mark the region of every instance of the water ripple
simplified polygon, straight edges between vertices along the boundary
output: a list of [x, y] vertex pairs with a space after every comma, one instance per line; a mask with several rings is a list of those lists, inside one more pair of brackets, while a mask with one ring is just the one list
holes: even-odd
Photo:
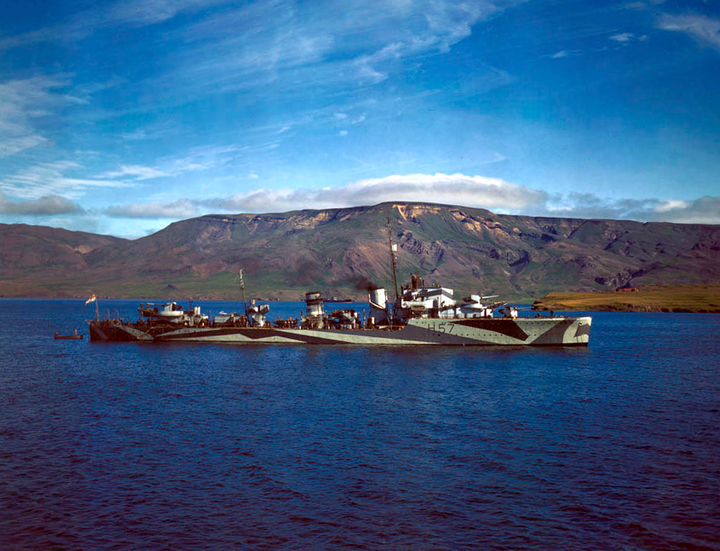
[[[73, 327], [86, 316], [81, 301], [24, 301], [0, 300], [0, 499], [0, 549], [531, 549], [719, 549], [720, 441], [720, 315], [596, 314], [592, 345], [586, 350], [373, 349], [360, 347], [176, 346], [105, 345], [52, 340], [52, 332]], [[113, 305], [129, 316], [135, 303], [118, 301]]]

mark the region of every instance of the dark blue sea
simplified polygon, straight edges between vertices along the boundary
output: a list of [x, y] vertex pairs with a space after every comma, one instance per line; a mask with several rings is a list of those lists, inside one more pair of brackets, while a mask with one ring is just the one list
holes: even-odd
[[[82, 300], [20, 300], [0, 299], [0, 550], [88, 549], [175, 550], [233, 549], [540, 550], [621, 550], [720, 549], [720, 315], [595, 313], [588, 349], [376, 348], [357, 346], [137, 344], [88, 342], [85, 320], [95, 314]], [[101, 301], [99, 308], [135, 320], [137, 301]], [[298, 315], [301, 303], [271, 303], [271, 315]], [[86, 334], [84, 342], [53, 341], [53, 332], [70, 333], [75, 326]], [[202, 302], [204, 311], [238, 310], [232, 303]]]

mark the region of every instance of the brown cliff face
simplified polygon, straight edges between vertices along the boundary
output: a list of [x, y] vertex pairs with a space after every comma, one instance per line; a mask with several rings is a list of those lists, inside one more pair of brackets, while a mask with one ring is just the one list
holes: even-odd
[[52, 288], [53, 282], [79, 277], [89, 269], [88, 255], [99, 248], [116, 246], [127, 241], [119, 238], [47, 227], [18, 224], [10, 225], [0, 224], [0, 296], [59, 296]]
[[[384, 203], [376, 206], [269, 214], [210, 215], [174, 223], [158, 233], [133, 241], [83, 234], [89, 237], [66, 244], [68, 231], [24, 226], [0, 226], [0, 235], [13, 237], [2, 244], [0, 294], [11, 296], [62, 295], [82, 296], [91, 291], [110, 296], [163, 297], [169, 284], [177, 288], [178, 297], [236, 298], [235, 274], [242, 266], [250, 292], [264, 297], [295, 298], [306, 290], [320, 290], [331, 295], [361, 297], [356, 285], [365, 279], [392, 288], [387, 235], [387, 218], [391, 218], [393, 239], [398, 245], [398, 276], [403, 282], [411, 272], [419, 271], [428, 282], [442, 283], [461, 292], [499, 293], [508, 298], [538, 297], [550, 291], [608, 289], [625, 284], [720, 283], [720, 226], [570, 219], [498, 215], [482, 209], [419, 203]], [[38, 231], [46, 240], [42, 255], [38, 256], [29, 238]]]

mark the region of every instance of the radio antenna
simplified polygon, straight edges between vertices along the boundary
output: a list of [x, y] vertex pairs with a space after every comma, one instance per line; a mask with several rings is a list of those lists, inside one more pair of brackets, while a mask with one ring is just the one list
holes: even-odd
[[387, 218], [388, 240], [390, 250], [391, 264], [395, 294], [395, 301], [397, 302], [399, 295], [398, 287], [397, 283], [396, 266], [396, 258], [395, 254], [397, 251], [397, 244], [394, 244], [392, 240], [392, 226], [390, 217]]
[[245, 291], [245, 287], [243, 273], [244, 273], [242, 268], [240, 268], [238, 274], [239, 285], [244, 308], [244, 312], [247, 317], [248, 311], [248, 307], [246, 299]]

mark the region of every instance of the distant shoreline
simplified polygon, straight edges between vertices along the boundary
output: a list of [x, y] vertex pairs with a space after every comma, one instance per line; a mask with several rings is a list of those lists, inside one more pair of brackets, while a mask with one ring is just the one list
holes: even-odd
[[720, 285], [680, 285], [672, 286], [656, 285], [654, 286], [642, 286], [613, 291], [549, 293], [533, 303], [533, 310], [606, 311], [631, 312], [720, 313]]
[[[617, 290], [589, 292], [554, 292], [546, 295], [532, 303], [532, 309], [540, 311], [576, 311], [686, 313], [720, 313], [720, 285], [653, 285]], [[86, 300], [87, 296], [0, 296], [0, 299], [53, 300]], [[163, 299], [152, 297], [113, 297], [99, 296], [98, 300], [131, 300], [156, 302], [170, 300], [186, 302], [191, 299], [176, 296]], [[192, 300], [201, 301], [239, 302], [239, 298], [196, 296]], [[265, 302], [302, 302], [302, 297], [277, 297], [257, 299]], [[352, 303], [365, 301], [351, 299]], [[333, 300], [326, 300], [328, 304]]]

